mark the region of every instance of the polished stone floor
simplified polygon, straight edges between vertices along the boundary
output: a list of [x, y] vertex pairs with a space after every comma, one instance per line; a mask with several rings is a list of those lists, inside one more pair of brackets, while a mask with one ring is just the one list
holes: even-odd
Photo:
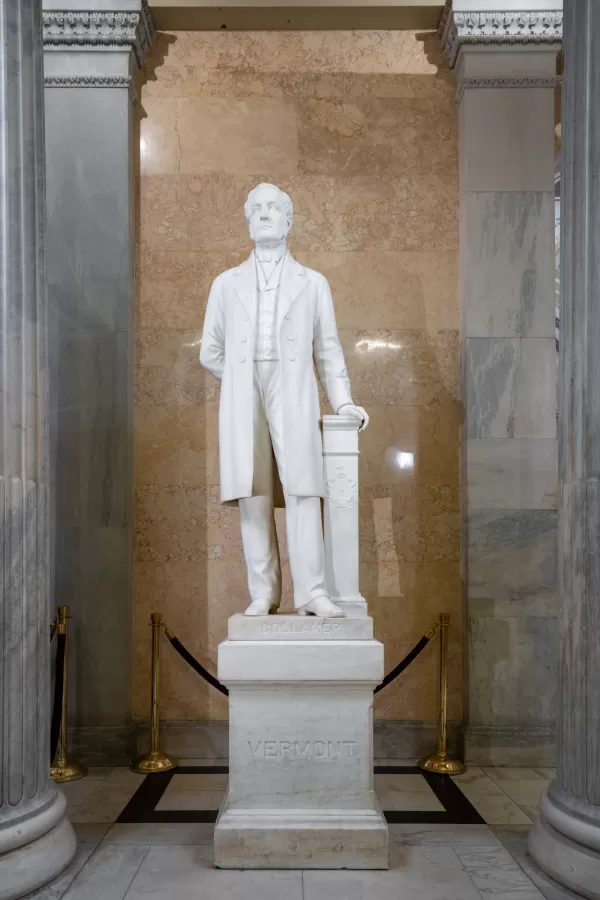
[[376, 790], [390, 827], [390, 869], [386, 872], [322, 871], [219, 871], [212, 867], [212, 827], [228, 778], [221, 760], [181, 760], [181, 768], [165, 777], [145, 779], [125, 769], [92, 769], [86, 779], [63, 786], [79, 842], [78, 854], [69, 869], [58, 879], [28, 897], [40, 900], [245, 900], [253, 894], [264, 900], [437, 900], [553, 900], [552, 888], [527, 855], [526, 838], [537, 811], [539, 796], [555, 773], [548, 768], [472, 768], [449, 785], [447, 779], [426, 778], [414, 768], [414, 760], [376, 760]]

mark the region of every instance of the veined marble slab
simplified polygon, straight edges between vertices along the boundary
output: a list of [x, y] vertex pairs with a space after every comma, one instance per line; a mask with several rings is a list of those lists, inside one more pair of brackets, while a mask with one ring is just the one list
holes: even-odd
[[[383, 678], [383, 646], [375, 640], [361, 638], [373, 628], [370, 618], [307, 621], [314, 633], [307, 638], [268, 632], [265, 637], [260, 626], [280, 619], [291, 627], [304, 624], [302, 617], [289, 616], [248, 619], [237, 615], [229, 622], [230, 633], [245, 634], [245, 640], [225, 640], [219, 647], [218, 677], [229, 687], [229, 787], [215, 827], [215, 865], [222, 868], [382, 869], [388, 866], [388, 828], [375, 797], [373, 767], [373, 690]], [[336, 625], [354, 636], [345, 639], [324, 627]]]
[[228, 640], [233, 641], [272, 641], [371, 640], [373, 636], [373, 622], [369, 616], [327, 619], [312, 616], [284, 615], [273, 615], [261, 617], [250, 617], [239, 613], [230, 617], [228, 625]]

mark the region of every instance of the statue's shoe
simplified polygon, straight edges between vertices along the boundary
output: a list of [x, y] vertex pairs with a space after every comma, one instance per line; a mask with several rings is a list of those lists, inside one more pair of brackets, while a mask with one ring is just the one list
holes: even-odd
[[313, 615], [324, 618], [341, 617], [345, 617], [345, 612], [331, 601], [329, 597], [321, 595], [311, 601], [303, 606], [297, 609], [297, 615]]
[[272, 604], [269, 600], [263, 599], [259, 599], [252, 602], [247, 608], [243, 614], [247, 616], [266, 616], [272, 612], [276, 612], [278, 607]]

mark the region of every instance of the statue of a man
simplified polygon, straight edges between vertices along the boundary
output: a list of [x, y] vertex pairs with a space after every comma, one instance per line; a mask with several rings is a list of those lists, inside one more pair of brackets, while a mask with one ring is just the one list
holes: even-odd
[[242, 541], [247, 568], [250, 602], [245, 615], [262, 616], [279, 609], [281, 576], [274, 515], [274, 456], [285, 499], [287, 537], [297, 614], [328, 617], [345, 615], [330, 599], [326, 584], [320, 501], [324, 488], [319, 399], [313, 364], [333, 410], [356, 418], [364, 429], [369, 422], [365, 410], [353, 403], [346, 366], [338, 337], [330, 288], [324, 276], [296, 262], [287, 250], [286, 239], [292, 224], [293, 208], [289, 196], [272, 184], [260, 184], [249, 193], [244, 213], [255, 248], [246, 262], [216, 277], [208, 299], [200, 351], [200, 363], [221, 382], [219, 426], [221, 502], [239, 501]]

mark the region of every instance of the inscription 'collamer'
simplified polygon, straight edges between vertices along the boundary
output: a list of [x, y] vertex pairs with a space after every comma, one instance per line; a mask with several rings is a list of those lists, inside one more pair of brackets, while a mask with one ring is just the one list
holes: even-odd
[[263, 633], [279, 633], [283, 634], [287, 633], [332, 634], [342, 629], [338, 623], [330, 622], [326, 622], [322, 621], [301, 623], [291, 622], [283, 622], [263, 623], [261, 629]]
[[353, 758], [355, 754], [356, 741], [289, 741], [271, 740], [253, 742], [248, 740], [248, 745], [254, 758], [279, 760], [284, 759], [310, 759], [333, 760], [344, 758]]

